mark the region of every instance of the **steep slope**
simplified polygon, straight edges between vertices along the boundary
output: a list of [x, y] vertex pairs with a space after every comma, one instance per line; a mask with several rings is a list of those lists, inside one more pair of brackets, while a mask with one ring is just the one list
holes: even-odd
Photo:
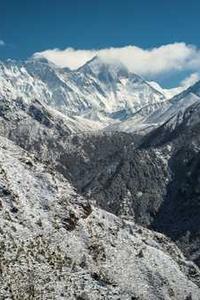
[[200, 273], [193, 263], [186, 261], [179, 249], [163, 235], [149, 231], [130, 222], [123, 221], [115, 216], [92, 206], [74, 191], [70, 184], [59, 174], [47, 165], [39, 163], [35, 157], [29, 154], [6, 139], [0, 137], [0, 241], [0, 260], [1, 264], [0, 281], [0, 297], [18, 299], [95, 299], [140, 299], [144, 300], [169, 299], [191, 299], [198, 300], [200, 290], [198, 286], [200, 278]]
[[200, 141], [199, 137], [200, 127], [200, 104], [198, 101], [183, 112], [176, 114], [163, 125], [151, 133], [144, 139], [143, 146], [147, 149], [157, 148], [161, 155], [166, 148], [171, 148], [171, 154], [168, 160], [168, 167], [172, 177], [171, 181], [169, 181], [167, 188], [166, 196], [159, 210], [154, 219], [153, 228], [162, 232], [173, 238], [184, 251], [187, 256], [199, 265], [200, 265], [200, 228], [199, 215], [200, 211], [199, 207], [199, 179], [200, 175], [199, 170], [199, 149]]

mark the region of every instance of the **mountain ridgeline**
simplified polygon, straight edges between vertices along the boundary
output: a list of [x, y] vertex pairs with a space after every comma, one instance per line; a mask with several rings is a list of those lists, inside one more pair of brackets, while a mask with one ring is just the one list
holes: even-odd
[[[131, 73], [122, 65], [118, 63], [109, 64], [96, 57], [77, 70], [61, 69], [44, 59], [32, 59], [20, 62], [10, 60], [0, 63], [0, 203], [1, 225], [0, 230], [1, 240], [0, 297], [19, 299], [37, 299], [43, 295], [44, 299], [136, 299], [142, 300], [153, 299], [199, 299], [200, 291], [200, 152], [200, 82], [168, 100], [165, 92], [135, 74]], [[23, 264], [24, 278], [18, 271]], [[32, 278], [38, 278], [34, 286]]]

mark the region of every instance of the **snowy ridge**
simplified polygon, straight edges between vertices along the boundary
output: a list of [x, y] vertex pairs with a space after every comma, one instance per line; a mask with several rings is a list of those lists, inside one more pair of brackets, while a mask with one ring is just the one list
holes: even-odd
[[126, 120], [113, 125], [108, 126], [108, 130], [113, 130], [129, 132], [139, 132], [140, 134], [144, 134], [150, 131], [155, 128], [160, 126], [169, 120], [174, 120], [175, 124], [177, 122], [176, 119], [179, 118], [180, 123], [180, 115], [183, 116], [186, 111], [195, 104], [200, 104], [200, 82], [197, 82], [186, 90], [168, 100], [151, 105], [151, 104], [143, 107], [136, 113], [132, 116]]
[[199, 102], [200, 100], [200, 82], [199, 82], [185, 91], [174, 97], [164, 106], [159, 110], [157, 111], [150, 117], [153, 121], [158, 122], [165, 122], [176, 114], [186, 111], [187, 108], [194, 104]]

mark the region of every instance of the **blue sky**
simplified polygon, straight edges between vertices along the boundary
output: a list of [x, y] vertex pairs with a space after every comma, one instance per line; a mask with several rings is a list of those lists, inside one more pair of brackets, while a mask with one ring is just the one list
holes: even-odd
[[[176, 0], [172, 1], [156, 0], [137, 1], [133, 0], [56, 0], [0, 0], [0, 59], [10, 58], [23, 59], [30, 57], [33, 53], [55, 48], [64, 49], [71, 47], [75, 49], [98, 49], [114, 47], [121, 47], [133, 45], [143, 49], [153, 48], [168, 44], [183, 42], [187, 45], [192, 44], [200, 49], [200, 33], [199, 35], [200, 21], [199, 15], [200, 7], [200, 1], [194, 0], [186, 1]], [[168, 85], [175, 85], [186, 76], [193, 72], [197, 71], [189, 69], [178, 72], [168, 72], [160, 74], [160, 81]]]

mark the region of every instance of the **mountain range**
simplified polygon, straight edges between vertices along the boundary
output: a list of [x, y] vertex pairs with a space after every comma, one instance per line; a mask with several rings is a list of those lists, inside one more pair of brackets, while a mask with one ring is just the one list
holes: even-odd
[[78, 69], [73, 71], [66, 68], [60, 68], [49, 62], [45, 59], [30, 59], [26, 61], [14, 61], [10, 60], [0, 63], [0, 74], [1, 78], [0, 87], [0, 98], [13, 99], [22, 98], [26, 103], [30, 103], [32, 100], [36, 99], [69, 117], [73, 117], [83, 118], [92, 122], [94, 126], [100, 127], [109, 130], [130, 131], [160, 124], [172, 115], [179, 110], [179, 105], [183, 108], [193, 103], [199, 98], [198, 87], [198, 82], [194, 87], [187, 90], [174, 97], [172, 101], [169, 101], [169, 97], [170, 91], [167, 92], [157, 84], [149, 82], [137, 75], [129, 72], [121, 63], [105, 63], [101, 58], [95, 57]]
[[0, 298], [5, 299], [73, 299], [85, 300], [110, 299], [138, 300], [177, 299], [200, 299], [200, 191], [199, 187], [200, 175], [200, 81], [170, 98], [171, 93], [135, 74], [131, 73], [120, 63], [107, 64], [100, 57], [95, 57], [77, 70], [58, 67], [44, 59], [30, 59], [26, 61], [16, 61], [10, 60], [0, 63], [0, 232], [1, 239], [0, 250]]

